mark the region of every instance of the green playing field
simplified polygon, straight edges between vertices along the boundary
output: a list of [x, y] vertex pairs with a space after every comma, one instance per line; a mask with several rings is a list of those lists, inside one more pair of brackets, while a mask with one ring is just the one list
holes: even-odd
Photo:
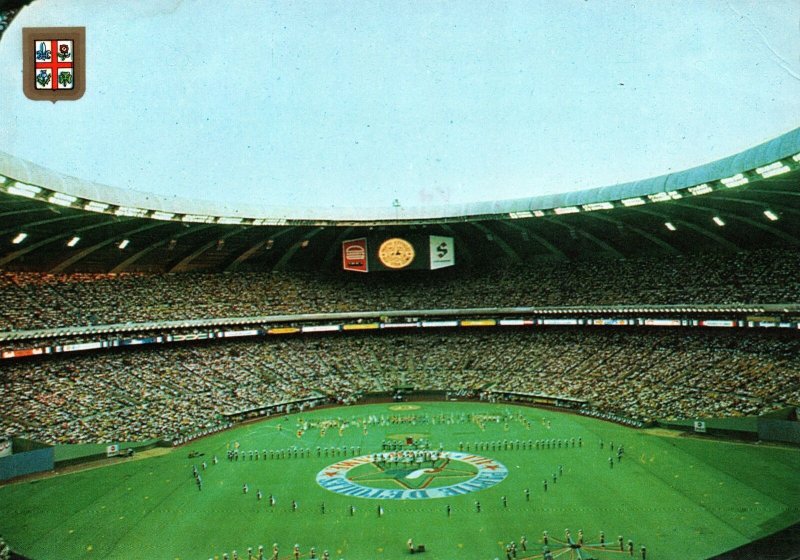
[[[660, 435], [574, 415], [531, 408], [479, 403], [404, 403], [330, 408], [241, 426], [165, 453], [144, 453], [109, 466], [0, 487], [0, 533], [21, 553], [36, 559], [118, 558], [193, 559], [221, 558], [237, 549], [240, 558], [247, 558], [247, 548], [263, 545], [268, 559], [276, 542], [281, 560], [293, 558], [293, 545], [299, 544], [302, 558], [309, 558], [309, 547], [330, 551], [331, 559], [394, 559], [408, 556], [407, 541], [425, 545], [428, 560], [506, 558], [506, 543], [517, 542], [517, 558], [542, 558], [543, 532], [548, 531], [550, 551], [559, 558], [623, 558], [617, 539], [632, 540], [636, 559], [645, 544], [648, 559], [707, 558], [800, 521], [800, 453], [799, 449]], [[403, 464], [372, 462], [386, 441], [404, 444], [407, 436], [450, 452], [448, 460]], [[564, 543], [567, 528], [575, 544], [583, 534], [583, 547], [566, 550]], [[231, 462], [225, 454], [238, 443], [239, 459]], [[203, 485], [199, 491], [191, 466], [197, 466]], [[624, 456], [618, 461], [616, 449], [623, 444]], [[188, 459], [193, 449], [204, 455]], [[250, 451], [258, 451], [259, 459], [250, 459]], [[607, 547], [599, 547], [601, 530]], [[528, 550], [519, 544], [524, 534]]]

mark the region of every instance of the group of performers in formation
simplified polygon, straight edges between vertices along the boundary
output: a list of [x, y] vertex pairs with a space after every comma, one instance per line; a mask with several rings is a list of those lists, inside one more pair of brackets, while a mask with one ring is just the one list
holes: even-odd
[[579, 448], [583, 446], [582, 437], [574, 438], [564, 439], [518, 440], [459, 442], [459, 451], [495, 451], [526, 450]]
[[[601, 551], [608, 550], [623, 553], [627, 552], [628, 556], [633, 557], [635, 548], [633, 540], [628, 539], [626, 543], [622, 535], [618, 536], [616, 545], [606, 541], [605, 531], [600, 531], [598, 541], [594, 543], [585, 543], [583, 530], [579, 530], [576, 539], [572, 535], [568, 527], [565, 531], [564, 541], [550, 536], [547, 530], [543, 531], [542, 540], [543, 550], [543, 560], [553, 560], [555, 557], [551, 548], [556, 548], [556, 556], [560, 556], [561, 552], [571, 549], [583, 549], [593, 551]], [[507, 560], [517, 559], [517, 545], [512, 541], [505, 546]], [[642, 560], [646, 560], [647, 556], [646, 546], [640, 545], [639, 552]], [[523, 535], [520, 539], [520, 550], [527, 551], [527, 542]]]
[[[381, 449], [384, 451], [399, 451], [409, 449], [423, 450], [432, 448], [429, 440], [422, 438], [417, 439], [410, 438], [406, 439], [384, 439], [381, 444]], [[440, 443], [440, 449], [442, 446]]]
[[[309, 448], [304, 448], [296, 446], [292, 446], [284, 449], [240, 450], [237, 448], [227, 450], [227, 461], [234, 462], [240, 461], [293, 459], [300, 458], [308, 458], [312, 457], [312, 450]], [[316, 448], [316, 457], [339, 457], [358, 456], [361, 452], [361, 446], [343, 446], [319, 447]]]
[[[606, 541], [605, 531], [600, 531], [597, 543], [586, 543], [583, 530], [579, 530], [576, 537], [572, 536], [570, 529], [565, 529], [564, 540], [551, 537], [547, 530], [543, 531], [541, 543], [543, 560], [554, 560], [561, 552], [571, 549], [583, 549], [591, 551], [600, 551], [609, 550], [627, 553], [629, 557], [633, 557], [635, 553], [634, 541], [630, 539], [626, 541], [622, 535], [618, 536], [616, 544]], [[526, 553], [528, 549], [528, 541], [524, 535], [519, 538], [519, 545], [514, 540], [505, 545], [506, 560], [517, 560], [519, 552]], [[265, 551], [263, 545], [259, 545], [255, 550], [251, 547], [247, 547], [247, 560], [266, 560]], [[231, 554], [223, 553], [220, 560], [244, 560], [244, 556], [240, 557], [235, 549]], [[301, 553], [300, 544], [295, 544], [292, 549], [292, 559], [297, 560], [306, 556]], [[279, 560], [279, 545], [274, 542], [269, 560]], [[308, 551], [307, 557], [312, 560], [318, 558], [316, 549], [312, 546]], [[645, 545], [641, 545], [639, 549], [641, 560], [647, 560], [647, 550]], [[413, 539], [408, 539], [407, 544], [409, 552], [414, 553], [419, 549], [413, 545]], [[330, 560], [330, 554], [328, 550], [324, 550], [319, 560]]]
[[[196, 485], [197, 485], [198, 491], [202, 491], [202, 478], [198, 470], [196, 465], [193, 465], [192, 468], [194, 480]], [[206, 471], [208, 466], [207, 462], [203, 461], [201, 464], [202, 471]], [[218, 459], [216, 455], [214, 455], [212, 460], [212, 464], [215, 465], [218, 463]]]
[[[584, 543], [583, 530], [579, 531], [577, 540], [573, 539], [568, 528], [565, 532], [565, 540], [563, 541], [550, 537], [547, 531], [543, 531], [542, 544], [542, 560], [555, 560], [554, 549], [557, 555], [564, 551], [571, 549], [581, 549], [598, 551], [609, 550], [627, 553], [630, 558], [635, 556], [635, 547], [632, 540], [628, 539], [626, 544], [623, 536], [619, 535], [615, 546], [607, 542], [603, 531], [601, 531], [597, 543]], [[513, 540], [505, 545], [506, 560], [516, 560], [519, 552], [524, 553], [528, 551], [528, 543], [526, 537], [522, 535], [518, 546]], [[259, 545], [255, 550], [251, 547], [247, 547], [247, 560], [266, 560], [265, 552], [263, 545]], [[244, 560], [234, 549], [231, 554], [223, 553], [220, 560]], [[296, 560], [306, 557], [301, 551], [299, 544], [295, 544], [292, 550], [292, 557]], [[275, 542], [269, 560], [279, 560], [279, 546]], [[316, 548], [312, 546], [308, 551], [307, 557], [312, 560], [318, 558]], [[639, 550], [641, 560], [647, 560], [647, 549], [645, 545], [640, 545]], [[408, 539], [407, 546], [410, 552], [414, 553], [418, 549], [413, 544], [413, 539]], [[330, 560], [330, 554], [328, 550], [324, 550], [319, 558], [323, 560]], [[208, 560], [215, 560], [219, 556]]]
[[[263, 545], [259, 545], [255, 550], [251, 547], [247, 547], [247, 560], [266, 560], [265, 551]], [[236, 550], [233, 550], [231, 554], [223, 553], [221, 557], [222, 560], [244, 560], [244, 556], [240, 557]], [[298, 560], [302, 557], [307, 557], [301, 553], [299, 543], [293, 546], [291, 558]], [[272, 554], [268, 560], [279, 560], [279, 547], [277, 543], [273, 543]], [[314, 560], [318, 558], [316, 549], [312, 545], [308, 552], [307, 558]], [[322, 560], [330, 560], [330, 554], [328, 550], [324, 550], [319, 558]], [[220, 557], [215, 557], [208, 560], [215, 560]]]
[[[227, 459], [232, 462], [242, 460], [271, 460], [301, 458], [309, 458], [314, 454], [318, 457], [339, 457], [358, 456], [361, 452], [361, 446], [344, 446], [316, 447], [315, 451], [309, 448], [294, 446], [283, 449], [261, 449], [241, 450], [237, 447], [227, 451]], [[516, 440], [505, 440], [462, 442], [458, 444], [459, 451], [466, 452], [491, 451], [531, 450], [579, 448], [584, 445], [581, 437], [568, 439]], [[432, 445], [426, 440], [414, 440], [411, 444], [398, 440], [384, 440], [381, 445], [382, 451], [430, 450]], [[616, 451], [621, 455], [622, 445]], [[613, 452], [615, 449], [612, 443], [610, 447]], [[444, 449], [440, 443], [439, 450]]]
[[445, 465], [449, 462], [449, 454], [442, 450], [427, 450], [408, 449], [396, 451], [376, 453], [369, 456], [371, 462], [382, 469], [405, 468], [422, 468], [429, 465], [432, 468]]

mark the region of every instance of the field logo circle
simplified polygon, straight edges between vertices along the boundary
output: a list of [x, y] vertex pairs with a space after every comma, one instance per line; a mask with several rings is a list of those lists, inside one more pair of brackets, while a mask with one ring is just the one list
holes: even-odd
[[[398, 472], [388, 468], [384, 468], [373, 461], [373, 456], [367, 455], [344, 460], [328, 466], [317, 474], [316, 480], [319, 485], [328, 490], [340, 494], [359, 498], [404, 500], [411, 499], [432, 499], [458, 496], [482, 490], [494, 486], [506, 478], [508, 470], [504, 465], [492, 459], [467, 453], [457, 452], [446, 452], [447, 461], [437, 464], [432, 468], [423, 468]], [[392, 486], [392, 488], [379, 487], [379, 485]], [[370, 486], [366, 484], [371, 483], [376, 486]], [[448, 484], [452, 480], [457, 481]]]

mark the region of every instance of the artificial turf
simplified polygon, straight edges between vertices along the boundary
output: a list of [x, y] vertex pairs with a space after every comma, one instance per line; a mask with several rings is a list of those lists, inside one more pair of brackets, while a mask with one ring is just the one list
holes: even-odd
[[[292, 547], [297, 542], [305, 559], [311, 546], [330, 551], [332, 559], [394, 559], [408, 556], [407, 539], [426, 546], [425, 559], [505, 559], [505, 544], [527, 536], [528, 551], [517, 550], [517, 558], [541, 557], [543, 531], [549, 531], [551, 550], [561, 558], [622, 558], [616, 539], [633, 540], [636, 558], [645, 544], [648, 559], [680, 559], [707, 558], [800, 521], [800, 449], [661, 435], [571, 414], [496, 403], [421, 403], [385, 404], [323, 409], [249, 424], [199, 440], [165, 454], [48, 478], [11, 484], [0, 488], [0, 533], [19, 552], [35, 559], [120, 558], [208, 559], [237, 550], [240, 558], [247, 558], [247, 548], [264, 545], [266, 559], [271, 556], [273, 543], [279, 543], [279, 558], [293, 558]], [[360, 448], [360, 455], [379, 451], [386, 437], [403, 440], [408, 434], [454, 452], [470, 441], [474, 454], [496, 460], [508, 469], [508, 477], [492, 487], [462, 495], [432, 499], [369, 499], [338, 494], [317, 485], [316, 475], [345, 456], [317, 456], [316, 447]], [[310, 457], [228, 461], [225, 452], [238, 442], [240, 452], [287, 449], [293, 446], [311, 450]], [[547, 449], [502, 449], [474, 451], [474, 442], [573, 440], [583, 443]], [[369, 417], [416, 416], [416, 423], [360, 424]], [[567, 528], [575, 542], [582, 529], [586, 548], [566, 550], [561, 546]], [[315, 422], [336, 419], [350, 422], [347, 428], [328, 427], [323, 437]], [[508, 416], [509, 420], [470, 422], [469, 415]], [[202, 491], [194, 483], [192, 464], [201, 469]], [[626, 449], [620, 463], [610, 448], [611, 442]], [[298, 418], [313, 424], [298, 437]], [[601, 530], [606, 534], [606, 550], [596, 548]], [[393, 487], [390, 480], [370, 483], [376, 488]], [[464, 469], [453, 474], [456, 482], [464, 481]], [[193, 449], [205, 455], [191, 459], [186, 456]], [[264, 497], [259, 503], [255, 493], [260, 489]]]

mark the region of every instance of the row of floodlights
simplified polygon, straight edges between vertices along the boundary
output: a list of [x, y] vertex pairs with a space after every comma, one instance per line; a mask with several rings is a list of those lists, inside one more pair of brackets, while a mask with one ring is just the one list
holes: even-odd
[[[18, 245], [27, 239], [28, 234], [24, 232], [19, 232], [12, 240], [13, 244]], [[65, 244], [71, 248], [77, 246], [81, 239], [79, 236], [75, 235]], [[122, 239], [115, 245], [121, 250], [126, 249], [130, 244], [130, 239]], [[264, 244], [264, 248], [267, 250], [271, 250], [274, 244], [274, 240], [270, 238]], [[299, 244], [300, 248], [304, 249], [308, 247], [310, 243], [310, 239], [303, 239]], [[217, 240], [217, 250], [221, 250], [225, 244], [224, 239]], [[171, 239], [169, 245], [170, 250], [174, 249], [177, 243], [177, 239]]]
[[[778, 215], [771, 210], [767, 209], [762, 213], [771, 221], [776, 221], [779, 219]], [[713, 216], [712, 220], [717, 226], [722, 227], [726, 226], [726, 222], [722, 218], [718, 216]], [[669, 231], [677, 231], [677, 227], [673, 223], [668, 221], [663, 224]]]
[[[779, 220], [779, 216], [771, 210], [768, 209], [763, 211], [764, 216], [771, 221], [775, 221]], [[720, 227], [725, 227], [726, 223], [721, 217], [717, 216], [713, 216], [712, 220], [716, 225]], [[666, 228], [670, 231], [676, 231], [677, 229], [675, 225], [671, 222], [665, 222], [664, 224]]]
[[[46, 201], [60, 206], [81, 208], [88, 211], [112, 214], [119, 216], [145, 218], [167, 221], [180, 221], [188, 223], [198, 223], [232, 225], [277, 226], [286, 225], [287, 219], [243, 218], [227, 217], [193, 214], [183, 214], [132, 207], [118, 206], [100, 202], [80, 199], [74, 196], [56, 192], [46, 191], [40, 187], [16, 181], [0, 176], [0, 184], [6, 184], [5, 191], [11, 194], [36, 199], [44, 197]], [[603, 210], [610, 210], [619, 206], [626, 207], [633, 207], [651, 203], [682, 199], [685, 196], [699, 196], [718, 190], [737, 187], [749, 183], [749, 179], [744, 172], [722, 179], [717, 182], [705, 183], [682, 189], [613, 201], [591, 203], [578, 206], [557, 207], [550, 210], [539, 210], [512, 212], [507, 215], [512, 219], [542, 217], [548, 214], [562, 215]], [[789, 163], [779, 160], [768, 165], [751, 170], [748, 174], [756, 173], [760, 178], [769, 178], [792, 171]], [[800, 163], [800, 152], [791, 158], [794, 166]], [[778, 218], [767, 215], [769, 219], [773, 220]]]
[[[12, 244], [18, 245], [24, 242], [28, 238], [28, 234], [24, 232], [19, 232], [12, 240]], [[75, 235], [68, 240], [66, 244], [68, 247], [73, 248], [78, 245], [81, 239], [79, 236]], [[123, 239], [116, 245], [120, 250], [124, 250], [130, 243], [130, 239]]]
[[287, 220], [282, 218], [270, 218], [252, 219], [192, 214], [183, 214], [151, 210], [141, 208], [111, 205], [111, 204], [94, 201], [87, 201], [74, 196], [56, 192], [50, 192], [37, 186], [11, 180], [0, 175], [0, 184], [9, 183], [4, 190], [10, 194], [35, 199], [43, 199], [52, 204], [66, 207], [79, 208], [93, 212], [111, 214], [124, 217], [147, 218], [165, 221], [180, 221], [188, 223], [211, 223], [227, 225], [238, 225], [243, 224], [261, 226], [279, 226], [287, 224]]
[[[28, 237], [28, 233], [20, 232], [12, 240], [12, 244], [20, 244]], [[779, 219], [778, 215], [767, 208], [763, 213], [768, 220], [775, 221]], [[65, 244], [71, 248], [75, 247], [80, 241], [80, 236], [74, 236]], [[726, 226], [726, 222], [719, 216], [713, 216], [712, 220], [717, 226], [722, 227]], [[120, 250], [124, 250], [130, 243], [130, 239], [123, 239], [117, 245]], [[670, 221], [664, 223], [665, 227], [672, 232], [677, 231], [677, 227]], [[309, 240], [305, 239], [301, 243], [300, 247], [304, 248], [309, 245]], [[272, 244], [271, 238], [267, 243], [267, 248], [271, 248]], [[225, 241], [221, 240], [217, 243], [219, 249]], [[488, 237], [491, 242], [494, 238], [490, 233]]]
[[[764, 179], [783, 174], [791, 171], [790, 165], [780, 160], [746, 173], [739, 173], [733, 176], [721, 179], [717, 182], [699, 184], [688, 188], [656, 193], [644, 196], [628, 198], [615, 201], [598, 202], [575, 206], [556, 207], [551, 210], [538, 210], [511, 212], [507, 215], [513, 219], [543, 217], [549, 213], [556, 215], [562, 215], [603, 210], [610, 210], [620, 206], [628, 208], [653, 203], [681, 199], [687, 196], [699, 196], [719, 190], [734, 188], [747, 184], [751, 181], [746, 174], [754, 173]], [[773, 222], [779, 218], [773, 213], [768, 210], [764, 214]], [[800, 162], [800, 152], [791, 158], [795, 166]], [[721, 219], [715, 217], [714, 222], [721, 226], [725, 225]], [[669, 230], [674, 231], [674, 226], [666, 225]]]

